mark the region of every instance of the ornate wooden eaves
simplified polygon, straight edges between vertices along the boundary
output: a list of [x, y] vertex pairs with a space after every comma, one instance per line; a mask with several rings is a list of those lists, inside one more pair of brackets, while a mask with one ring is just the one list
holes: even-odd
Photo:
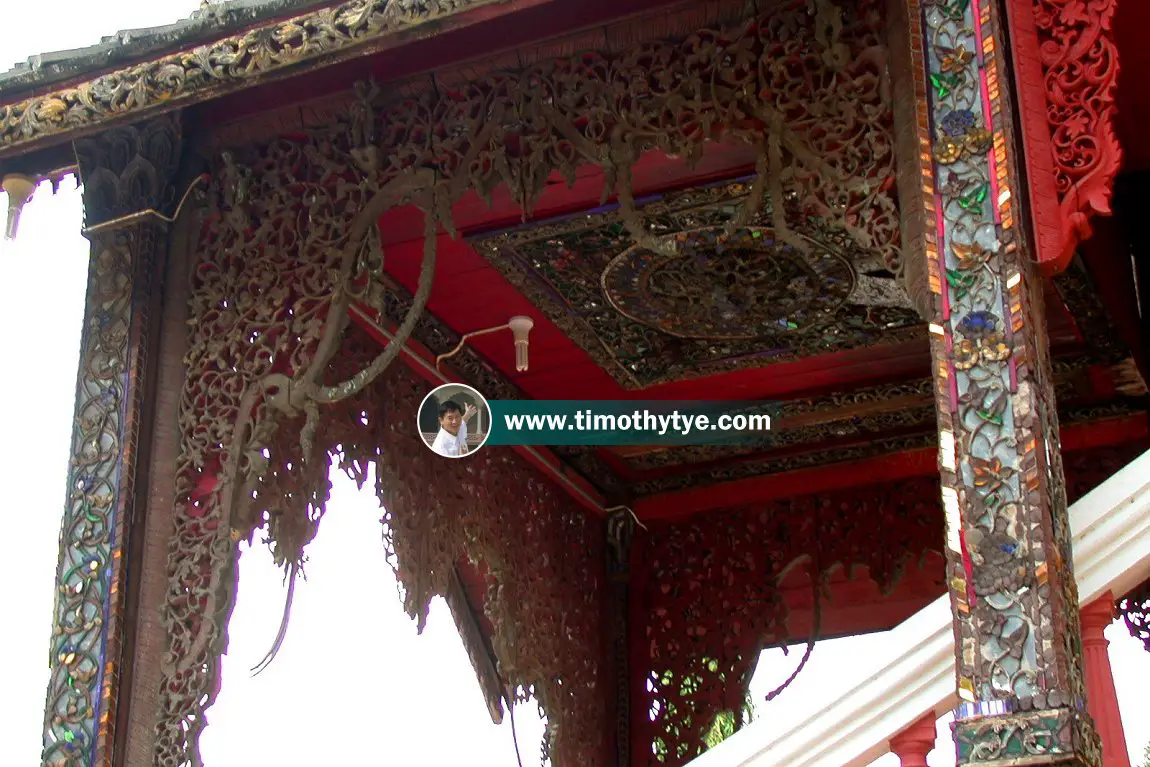
[[1035, 239], [1034, 254], [1046, 274], [1060, 273], [1069, 263], [1079, 242], [1091, 236], [1090, 217], [1096, 214], [1109, 215], [1113, 184], [1123, 156], [1114, 128], [1115, 102], [1119, 62], [1111, 24], [1118, 0], [1091, 0], [1087, 3], [1067, 3], [1056, 0], [1006, 0], [1020, 117], [1020, 126], [1026, 160], [1025, 167]]
[[[302, 65], [329, 65], [401, 43], [406, 33], [498, 2], [507, 13], [517, 6], [504, 0], [346, 0], [338, 4], [261, 26], [208, 43], [116, 70], [14, 102], [0, 104], [0, 158], [117, 123], [121, 123], [265, 83], [298, 72]], [[479, 20], [475, 15], [450, 20], [460, 26]]]

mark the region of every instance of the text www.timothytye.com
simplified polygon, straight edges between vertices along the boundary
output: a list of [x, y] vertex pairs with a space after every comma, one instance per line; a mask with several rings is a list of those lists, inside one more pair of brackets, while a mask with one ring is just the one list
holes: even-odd
[[655, 413], [645, 410], [637, 410], [630, 414], [610, 414], [594, 413], [590, 409], [572, 414], [504, 414], [505, 427], [510, 431], [550, 432], [557, 431], [602, 431], [641, 432], [665, 435], [670, 432], [687, 436], [694, 432], [712, 431], [766, 431], [771, 429], [771, 416], [764, 414], [721, 414], [714, 418], [705, 414], [680, 413], [676, 410], [669, 413]]

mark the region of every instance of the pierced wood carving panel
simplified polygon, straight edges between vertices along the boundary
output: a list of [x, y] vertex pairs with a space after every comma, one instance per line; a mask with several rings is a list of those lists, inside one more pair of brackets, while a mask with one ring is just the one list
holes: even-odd
[[[496, 628], [492, 641], [503, 681], [521, 696], [529, 694], [545, 705], [549, 723], [548, 746], [560, 764], [597, 764], [600, 734], [607, 727], [601, 693], [603, 641], [600, 612], [604, 533], [602, 523], [587, 516], [534, 469], [512, 454], [491, 450], [457, 463], [438, 461], [422, 444], [416, 422], [418, 403], [430, 388], [399, 365], [352, 396], [324, 406], [313, 423], [291, 392], [296, 372], [307, 368], [318, 353], [333, 294], [342, 289], [369, 299], [363, 276], [379, 271], [381, 254], [372, 236], [357, 250], [353, 279], [343, 287], [338, 266], [348, 242], [349, 224], [367, 203], [360, 184], [350, 183], [347, 159], [324, 141], [279, 142], [238, 157], [220, 157], [191, 286], [188, 370], [181, 407], [182, 453], [176, 469], [177, 509], [170, 553], [166, 619], [169, 636], [156, 737], [156, 764], [174, 767], [198, 763], [197, 740], [219, 685], [219, 662], [235, 592], [237, 543], [264, 530], [277, 562], [294, 575], [322, 519], [330, 487], [328, 472], [336, 464], [362, 483], [373, 465], [384, 514], [384, 544], [402, 587], [405, 609], [422, 625], [432, 596], [449, 594], [454, 564], [463, 559], [481, 563], [489, 575], [486, 614]], [[364, 368], [380, 349], [359, 333], [346, 333], [321, 382], [343, 381]]]
[[787, 642], [786, 611], [777, 582], [792, 565], [805, 562], [818, 586], [832, 568], [864, 566], [883, 589], [890, 589], [907, 565], [929, 551], [942, 551], [943, 521], [937, 478], [924, 478], [851, 491], [805, 496], [742, 509], [710, 513], [695, 521], [657, 526], [636, 533], [637, 563], [633, 577], [639, 585], [640, 609], [631, 613], [644, 619], [631, 630], [646, 665], [632, 670], [633, 726], [647, 764], [681, 765], [702, 751], [706, 734], [720, 711], [741, 712], [760, 652], [765, 645]]
[[339, 4], [251, 30], [211, 43], [110, 72], [72, 86], [0, 106], [0, 152], [66, 133], [86, 129], [134, 114], [133, 118], [197, 101], [228, 91], [251, 86], [290, 67], [325, 57], [356, 55], [369, 42], [490, 3], [495, 0], [350, 0]]

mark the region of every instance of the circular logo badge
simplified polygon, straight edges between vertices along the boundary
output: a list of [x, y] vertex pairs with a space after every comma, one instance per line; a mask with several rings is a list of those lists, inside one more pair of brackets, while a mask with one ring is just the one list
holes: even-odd
[[435, 455], [450, 458], [461, 458], [475, 453], [484, 445], [490, 433], [491, 423], [491, 413], [486, 399], [474, 388], [465, 384], [444, 384], [430, 391], [420, 405], [417, 421], [421, 439]]

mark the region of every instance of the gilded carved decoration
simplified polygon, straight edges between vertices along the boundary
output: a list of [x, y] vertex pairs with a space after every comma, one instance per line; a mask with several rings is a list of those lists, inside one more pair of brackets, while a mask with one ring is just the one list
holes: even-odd
[[[274, 389], [277, 410], [303, 408], [310, 418], [302, 439], [310, 440], [319, 404], [334, 402], [365, 386], [387, 366], [418, 323], [434, 275], [435, 233], [438, 223], [450, 228], [449, 206], [471, 189], [482, 194], [505, 182], [526, 214], [554, 171], [572, 178], [577, 165], [589, 163], [602, 167], [609, 182], [604, 193], [617, 192], [623, 227], [643, 247], [662, 253], [675, 252], [677, 239], [652, 233], [637, 212], [630, 185], [630, 168], [642, 151], [658, 148], [696, 161], [711, 138], [749, 142], [760, 149], [760, 173], [727, 224], [735, 229], [754, 220], [767, 194], [787, 201], [792, 212], [776, 209], [769, 215], [773, 237], [802, 252], [810, 248], [790, 222], [815, 220], [898, 271], [897, 233], [892, 193], [889, 118], [882, 95], [876, 14], [867, 5], [827, 27], [817, 26], [839, 13], [828, 4], [813, 18], [804, 4], [791, 4], [768, 15], [724, 30], [705, 30], [678, 42], [643, 43], [619, 55], [585, 53], [576, 59], [543, 60], [520, 72], [495, 74], [444, 93], [427, 92], [392, 102], [381, 100], [374, 84], [362, 84], [343, 131], [316, 135], [299, 150], [312, 162], [332, 161], [345, 174], [348, 158], [361, 175], [362, 203], [339, 242], [344, 252], [328, 265], [339, 276], [314, 357], [288, 374], [270, 371], [246, 393], [242, 429], [247, 431], [254, 401]], [[367, 368], [338, 386], [321, 386], [317, 380], [335, 350], [353, 292], [350, 281], [365, 272], [361, 251], [375, 252], [367, 234], [380, 212], [411, 200], [426, 212], [426, 252], [419, 286], [392, 345]], [[232, 227], [242, 226], [251, 171], [233, 159], [225, 161], [226, 183], [234, 198]], [[809, 76], [796, 80], [785, 62], [805, 62]], [[607, 97], [621, 89], [639, 92], [642, 99], [620, 101]], [[689, 107], [692, 121], [670, 119]], [[827, 96], [826, 83], [835, 83], [836, 98]], [[750, 120], [734, 121], [735, 107]], [[651, 60], [666, 64], [652, 71]]]
[[[529, 691], [547, 707], [550, 747], [556, 755], [591, 752], [586, 740], [606, 727], [599, 697], [575, 697], [573, 689], [598, 689], [602, 643], [599, 615], [604, 537], [601, 523], [587, 516], [532, 468], [511, 455], [490, 450], [447, 468], [429, 459], [412, 419], [428, 386], [400, 368], [368, 381], [356, 377], [372, 363], [378, 349], [358, 333], [346, 335], [317, 382], [321, 389], [338, 380], [364, 381], [349, 395], [327, 403], [314, 414], [291, 398], [291, 382], [318, 359], [353, 222], [368, 202], [363, 187], [343, 181], [350, 162], [324, 136], [309, 142], [280, 141], [242, 156], [222, 156], [209, 197], [209, 210], [191, 286], [191, 334], [180, 423], [183, 440], [176, 476], [177, 508], [170, 554], [166, 620], [169, 637], [155, 742], [157, 765], [197, 764], [197, 740], [219, 683], [219, 658], [234, 597], [237, 544], [265, 527], [277, 560], [294, 577], [321, 518], [329, 487], [327, 472], [334, 461], [362, 481], [374, 465], [377, 491], [385, 508], [385, 545], [403, 588], [405, 609], [422, 624], [431, 597], [451, 592], [455, 563], [466, 559], [484, 564], [491, 588], [483, 608], [496, 629], [492, 642], [500, 677], [518, 699]], [[382, 254], [371, 239], [355, 252], [347, 293], [377, 309], [389, 296], [361, 277], [378, 272]]]
[[79, 130], [89, 130], [104, 122], [121, 121], [245, 87], [310, 61], [361, 54], [364, 47], [374, 41], [494, 2], [496, 0], [350, 0], [331, 7], [317, 10], [161, 58], [105, 74], [80, 84], [0, 106], [0, 154], [24, 145]]
[[[899, 264], [897, 211], [891, 187], [893, 156], [890, 116], [883, 94], [883, 64], [878, 13], [866, 2], [823, 29], [817, 25], [840, 14], [838, 8], [819, 0], [820, 16], [811, 16], [807, 4], [790, 2], [742, 24], [701, 31], [679, 40], [638, 42], [618, 55], [589, 51], [577, 57], [541, 61], [516, 72], [502, 72], [446, 89], [390, 101], [369, 90], [364, 95], [381, 108], [353, 115], [351, 142], [361, 165], [389, 177], [413, 168], [433, 168], [442, 198], [453, 201], [469, 188], [485, 194], [504, 182], [527, 216], [553, 173], [572, 181], [580, 164], [602, 167], [608, 180], [603, 194], [618, 196], [622, 224], [639, 244], [663, 253], [675, 250], [673, 241], [643, 227], [630, 186], [631, 166], [643, 152], [655, 149], [695, 162], [700, 158], [706, 142], [720, 139], [748, 144], [760, 150], [759, 175], [732, 220], [741, 227], [760, 211], [765, 198], [785, 200], [802, 216], [818, 216], [897, 270]], [[770, 217], [778, 238], [787, 242], [794, 224], [777, 206]]]
[[[630, 389], [693, 376], [789, 361], [805, 356], [921, 338], [921, 319], [889, 266], [843, 233], [790, 209], [794, 237], [801, 237], [809, 247], [801, 251], [775, 237], [771, 229], [772, 209], [764, 202], [745, 228], [726, 231], [746, 202], [754, 181], [738, 181], [673, 193], [637, 208], [647, 230], [675, 240], [675, 254], [663, 253], [636, 245], [619, 209], [582, 214], [567, 219], [474, 238], [471, 245], [614, 378]], [[699, 255], [714, 250], [734, 271], [723, 274]], [[697, 289], [702, 280], [713, 281], [707, 290]]]
[[[125, 631], [124, 603], [128, 534], [133, 517], [139, 428], [149, 367], [148, 354], [154, 269], [165, 245], [161, 224], [142, 222], [93, 235], [82, 341], [68, 493], [63, 516], [44, 731], [43, 764], [55, 767], [90, 767], [112, 763]], [[161, 204], [171, 197], [181, 139], [178, 123], [166, 118], [141, 125], [115, 129], [75, 146], [84, 187], [84, 201], [88, 225]]]
[[939, 420], [943, 504], [947, 521], [947, 574], [956, 619], [958, 708], [955, 727], [960, 763], [1013, 763], [1022, 756], [1036, 763], [1098, 764], [1098, 748], [1089, 719], [1081, 714], [1084, 691], [1067, 507], [1048, 350], [1043, 329], [1042, 286], [1018, 225], [1009, 110], [1004, 104], [1004, 50], [995, 7], [983, 0], [909, 1], [912, 29], [922, 25], [922, 48], [911, 53], [925, 63], [928, 76], [913, 72], [920, 101], [919, 137], [932, 150], [921, 166], [926, 215], [924, 247], [935, 304], [931, 330]]
[[[550, 750], [561, 763], [583, 763], [595, 748], [585, 740], [605, 731], [599, 696], [577, 695], [602, 683], [599, 584], [604, 534], [531, 471], [499, 453], [469, 461], [455, 484], [429, 468], [409, 420], [423, 391], [394, 369], [380, 377], [418, 325], [430, 290], [439, 224], [450, 227], [449, 206], [467, 192], [506, 183], [527, 215], [548, 176], [590, 162], [605, 169], [624, 213], [624, 225], [640, 245], [665, 254], [674, 246], [643, 229], [630, 194], [630, 168], [641, 152], [656, 147], [696, 160], [706, 140], [719, 135], [761, 147], [762, 172], [731, 221], [745, 227], [768, 192], [790, 201], [800, 217], [818, 216], [897, 269], [897, 224], [887, 181], [892, 167], [888, 114], [882, 108], [877, 16], [864, 12], [817, 30], [804, 2], [724, 31], [702, 31], [682, 41], [637, 44], [630, 52], [539, 62], [523, 71], [493, 75], [444, 95], [432, 92], [388, 103], [367, 83], [343, 126], [220, 157], [214, 170], [209, 212], [191, 288], [191, 337], [180, 423], [183, 441], [176, 482], [177, 508], [170, 560], [166, 620], [169, 635], [156, 736], [156, 764], [172, 767], [194, 763], [205, 711], [218, 689], [219, 658], [234, 594], [235, 543], [264, 527], [276, 559], [295, 578], [322, 515], [332, 454], [358, 477], [374, 462], [386, 511], [385, 529], [410, 614], [422, 620], [430, 596], [446, 592], [445, 573], [464, 557], [486, 564], [497, 596], [486, 604], [500, 673], [519, 699], [529, 690], [547, 706]], [[375, 356], [342, 340], [352, 299], [387, 314], [396, 297], [376, 282], [384, 256], [373, 228], [382, 210], [411, 203], [423, 212], [426, 248], [420, 282], [388, 347]], [[782, 210], [769, 220], [775, 237], [803, 250]], [[809, 99], [828, 87], [839, 95], [813, 112], [790, 91], [798, 84]], [[810, 66], [805, 80], [780, 63], [783, 54]], [[578, 556], [545, 548], [583, 539]], [[621, 88], [643, 94], [637, 101], [607, 98]], [[474, 515], [473, 524], [446, 515], [461, 508]], [[553, 624], [562, 616], [584, 634]]]
[[78, 398], [68, 498], [62, 529], [61, 555], [58, 575], [44, 746], [44, 763], [52, 765], [94, 765], [99, 712], [112, 701], [104, 696], [103, 671], [108, 658], [103, 646], [108, 633], [108, 612], [111, 605], [110, 581], [118, 563], [113, 557], [121, 553], [119, 544], [125, 522], [118, 507], [123, 501], [119, 481], [123, 468], [125, 376], [129, 362], [129, 327], [131, 323], [132, 255], [127, 243], [120, 240], [94, 250], [90, 272]]

